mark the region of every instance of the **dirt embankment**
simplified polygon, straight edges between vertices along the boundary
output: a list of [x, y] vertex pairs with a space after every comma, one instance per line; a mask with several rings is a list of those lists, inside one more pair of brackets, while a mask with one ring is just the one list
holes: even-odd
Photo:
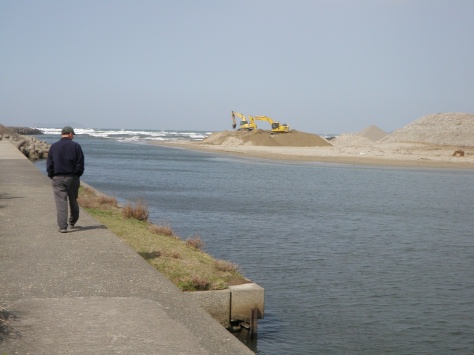
[[265, 146], [269, 147], [274, 146], [297, 147], [316, 147], [331, 146], [331, 143], [318, 135], [309, 133], [301, 132], [294, 130], [288, 133], [274, 133], [264, 130], [259, 129], [252, 131], [224, 131], [214, 133], [202, 141], [202, 144], [229, 146]]

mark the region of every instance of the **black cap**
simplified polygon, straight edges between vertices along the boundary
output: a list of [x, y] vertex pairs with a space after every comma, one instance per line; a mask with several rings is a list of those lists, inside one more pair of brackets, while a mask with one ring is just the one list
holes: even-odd
[[62, 130], [61, 133], [62, 135], [66, 135], [70, 133], [73, 133], [71, 134], [75, 135], [74, 129], [73, 128], [69, 126], [65, 126]]

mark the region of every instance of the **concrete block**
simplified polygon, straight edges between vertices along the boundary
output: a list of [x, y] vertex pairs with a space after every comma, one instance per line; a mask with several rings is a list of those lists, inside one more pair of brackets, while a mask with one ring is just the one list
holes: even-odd
[[262, 319], [264, 314], [264, 288], [254, 283], [250, 283], [228, 287], [231, 293], [231, 320], [239, 320], [249, 322], [251, 321], [252, 310], [256, 308], [258, 319]]

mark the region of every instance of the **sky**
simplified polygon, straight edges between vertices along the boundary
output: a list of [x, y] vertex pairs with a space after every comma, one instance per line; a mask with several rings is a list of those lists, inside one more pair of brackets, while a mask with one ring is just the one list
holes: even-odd
[[[387, 132], [399, 129], [425, 115], [441, 112], [474, 112], [474, 0], [175, 0], [0, 0], [0, 124], [8, 126], [62, 126], [68, 124], [83, 128], [104, 128], [219, 131], [232, 129], [231, 110], [247, 115], [266, 115], [297, 130], [318, 134], [359, 132], [372, 124]], [[260, 122], [259, 128], [267, 128], [268, 123]]]

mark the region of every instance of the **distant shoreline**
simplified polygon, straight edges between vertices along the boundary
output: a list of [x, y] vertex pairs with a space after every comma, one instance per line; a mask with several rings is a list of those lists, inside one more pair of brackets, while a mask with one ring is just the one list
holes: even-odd
[[463, 169], [474, 169], [474, 147], [466, 147], [464, 157], [456, 157], [452, 155], [460, 147], [431, 145], [423, 143], [398, 143], [376, 144], [372, 146], [314, 147], [248, 146], [238, 146], [216, 145], [192, 142], [153, 142], [149, 144], [174, 148], [180, 148], [228, 155], [284, 161], [315, 162], [334, 164], [387, 167], [414, 168]]

